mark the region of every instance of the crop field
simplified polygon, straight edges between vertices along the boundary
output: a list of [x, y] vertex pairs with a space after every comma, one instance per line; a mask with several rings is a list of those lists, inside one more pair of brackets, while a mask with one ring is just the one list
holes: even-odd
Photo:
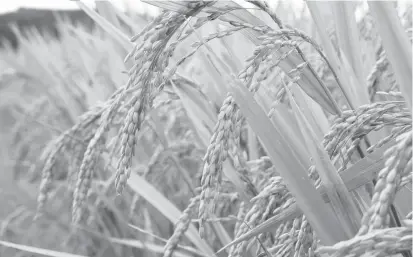
[[412, 257], [412, 4], [407, 2], [375, 1], [303, 1], [302, 5], [295, 5], [288, 1], [141, 1], [159, 10], [156, 14], [144, 16], [130, 10], [122, 11], [107, 1], [96, 1], [96, 9], [77, 0], [80, 11], [89, 19], [87, 24], [70, 19], [63, 14], [55, 16], [53, 33], [26, 26], [8, 25], [15, 36], [14, 46], [3, 41], [0, 50], [0, 188], [0, 257], [258, 257]]

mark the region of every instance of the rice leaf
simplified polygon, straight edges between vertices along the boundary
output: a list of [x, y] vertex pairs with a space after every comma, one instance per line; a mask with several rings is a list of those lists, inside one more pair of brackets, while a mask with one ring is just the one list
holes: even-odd
[[187, 1], [157, 1], [145, 0], [141, 0], [141, 2], [149, 4], [166, 10], [178, 12], [179, 11], [185, 10], [185, 2]]
[[[96, 7], [100, 15], [104, 18], [110, 23], [117, 29], [124, 34], [126, 34], [127, 33], [123, 30], [115, 11], [114, 12], [115, 7], [108, 1], [106, 0], [102, 0], [104, 1], [96, 1]], [[115, 45], [117, 46], [114, 47], [120, 47], [120, 49], [116, 52], [118, 52], [124, 56], [125, 56], [129, 53], [127, 51], [130, 49], [122, 49], [122, 46]], [[116, 39], [115, 42], [117, 42]]]
[[[385, 160], [381, 159], [384, 153], [394, 142], [389, 142], [383, 146], [356, 163], [350, 168], [340, 173], [340, 175], [346, 186], [349, 191], [355, 190], [371, 182], [372, 179], [377, 176], [378, 172], [384, 167]], [[256, 227], [237, 238], [227, 245], [219, 250], [220, 252], [229, 247], [236, 244], [250, 239], [262, 233], [272, 231], [278, 227], [281, 224], [285, 222], [296, 218], [303, 214], [297, 203], [294, 203], [281, 213], [268, 219]], [[323, 186], [317, 188], [325, 202], [329, 202], [329, 198], [325, 192]]]
[[301, 109], [297, 104], [289, 89], [286, 87], [287, 94], [290, 100], [291, 105], [297, 120], [300, 125], [301, 130], [307, 146], [315, 163], [316, 169], [319, 175], [322, 183], [333, 208], [338, 218], [339, 223], [344, 231], [347, 233], [347, 237], [349, 238], [355, 235], [360, 227], [361, 215], [357, 210], [355, 204], [332, 162], [331, 162], [327, 153], [316, 139], [317, 138], [311, 126], [301, 111], [303, 109], [309, 109], [305, 107]]
[[[164, 245], [160, 245], [152, 243], [144, 242], [137, 240], [133, 239], [115, 238], [113, 237], [108, 239], [110, 242], [123, 245], [141, 249], [145, 249], [150, 251], [154, 253], [163, 254], [164, 250]], [[173, 256], [182, 257], [187, 257], [196, 256], [204, 257], [208, 256], [204, 254], [193, 249], [189, 250], [190, 249], [181, 249], [183, 248], [175, 250]]]
[[101, 28], [107, 32], [107, 34], [111, 36], [113, 40], [114, 40], [127, 51], [130, 51], [133, 45], [125, 34], [104, 18], [101, 16], [95, 11], [80, 1], [76, 1], [76, 2], [80, 8], [94, 20]]
[[271, 231], [288, 220], [291, 220], [298, 217], [303, 214], [299, 209], [298, 204], [294, 203], [281, 213], [277, 215], [272, 217], [260, 224], [258, 226], [242, 235], [220, 249], [217, 254], [232, 246], [244, 241], [248, 240], [262, 233], [266, 232]]
[[209, 137], [210, 139], [212, 129], [214, 128], [215, 122], [213, 118], [213, 113], [210, 112], [211, 108], [206, 105], [205, 101], [201, 100], [201, 95], [193, 89], [189, 87], [184, 83], [175, 84], [172, 80], [171, 82], [175, 92], [180, 98], [190, 120], [193, 125], [194, 131], [197, 132], [197, 135], [202, 145], [202, 147], [206, 149], [209, 143]]
[[248, 149], [249, 159], [254, 160], [259, 158], [258, 142], [256, 138], [255, 134], [253, 130], [249, 125], [248, 128]]
[[[362, 48], [355, 16], [355, 1], [333, 1], [329, 3], [332, 6], [336, 28], [336, 32], [338, 37], [338, 43], [340, 46], [344, 55], [345, 55], [357, 78], [359, 82], [364, 82], [367, 75], [365, 75], [364, 68], [362, 61]], [[360, 84], [360, 85], [357, 89], [363, 92], [367, 97], [367, 89]]]
[[340, 175], [345, 183], [349, 190], [353, 190], [365, 185], [371, 182], [373, 178], [375, 178], [380, 170], [384, 167], [385, 159], [383, 159], [383, 154], [388, 148], [394, 144], [394, 139], [381, 147], [377, 149], [372, 153], [365, 155], [365, 157], [351, 166], [351, 167], [341, 172]]
[[295, 99], [297, 99], [295, 102], [303, 113], [315, 134], [317, 138], [317, 142], [321, 142], [323, 140], [324, 136], [328, 131], [329, 127], [329, 122], [326, 116], [322, 111], [319, 105], [306, 95], [303, 92], [299, 87], [293, 85], [291, 89]]
[[[304, 91], [317, 102], [327, 111], [330, 113], [338, 115], [340, 112], [336, 102], [330, 96], [327, 89], [320, 84], [320, 81], [314, 71], [308, 66], [302, 70], [302, 74], [300, 78], [297, 82]], [[249, 23], [255, 26], [268, 26], [264, 22], [256, 17], [251, 13], [245, 9], [243, 10], [237, 10], [237, 12], [233, 12], [226, 14], [226, 17], [239, 21]], [[282, 60], [279, 66], [283, 71], [287, 73], [303, 62], [302, 57], [297, 52], [293, 52], [286, 58]], [[240, 32], [245, 35], [256, 45], [260, 44], [258, 37], [262, 35], [256, 31], [250, 30], [241, 30]], [[280, 56], [283, 56], [289, 49], [281, 49], [276, 52], [273, 55], [274, 60], [278, 60]], [[231, 6], [240, 7], [237, 3], [231, 3]]]
[[397, 15], [397, 11], [391, 2], [379, 1], [368, 1], [369, 7], [377, 25], [387, 57], [393, 68], [394, 74], [409, 108], [410, 110], [412, 107], [412, 47]]
[[97, 1], [96, 3], [96, 7], [100, 15], [103, 17], [112, 24], [118, 29], [121, 29], [121, 26], [117, 16], [115, 12], [114, 11], [115, 7], [108, 1], [106, 0], [102, 0], [104, 1]]
[[[213, 113], [211, 106], [200, 92], [190, 86], [181, 79], [181, 83], [176, 84], [171, 81], [173, 88], [180, 98], [190, 119], [190, 122], [199, 139], [201, 148], [206, 149], [209, 143], [208, 139], [212, 136], [212, 130], [215, 124], [217, 117], [217, 115]], [[227, 160], [224, 164], [224, 173], [236, 187], [242, 198], [248, 199], [246, 193], [247, 189], [242, 180], [236, 171]], [[223, 244], [224, 244], [230, 241], [230, 237], [223, 227], [221, 223], [213, 223], [212, 225], [216, 231], [219, 238]]]
[[[129, 186], [133, 191], [141, 196], [156, 208], [160, 212], [174, 224], [179, 220], [181, 213], [177, 207], [172, 203], [149, 183], [144, 179], [138, 175], [133, 172], [132, 171], [130, 177], [127, 182]], [[213, 255], [214, 254], [212, 250], [199, 236], [197, 229], [191, 224], [185, 234], [190, 241], [199, 249], [203, 252], [209, 255]]]
[[[217, 115], [212, 113], [211, 109], [206, 101], [196, 90], [192, 89], [183, 83], [176, 84], [172, 82], [173, 86], [180, 98], [190, 119], [193, 129], [197, 132], [199, 140], [201, 141], [201, 148], [206, 149], [209, 143], [209, 139], [212, 135], [212, 131], [215, 125], [217, 119]], [[225, 175], [236, 187], [242, 198], [249, 200], [246, 193], [248, 190], [246, 186], [240, 176], [227, 159], [224, 163], [224, 167], [223, 171]]]
[[324, 7], [322, 2], [312, 1], [307, 1], [306, 3], [317, 28], [322, 41], [322, 45], [325, 51], [331, 66], [335, 73], [337, 74], [339, 86], [344, 95], [346, 100], [352, 110], [358, 106], [362, 105], [362, 102], [360, 101], [355, 89], [355, 77], [354, 72], [350, 69], [345, 69], [336, 52], [333, 46], [331, 41], [327, 35], [325, 28], [325, 21], [321, 13]]
[[[336, 115], [340, 113], [340, 110], [334, 100], [330, 97], [326, 91], [327, 89], [320, 85], [320, 81], [314, 71], [307, 66], [302, 72], [302, 75], [298, 82], [304, 91], [324, 108], [329, 112]], [[223, 17], [229, 18], [235, 21], [248, 23], [254, 26], [268, 26], [262, 20], [257, 17], [234, 1], [224, 1], [222, 2], [218, 1], [213, 5], [216, 7], [223, 7], [223, 5], [228, 8], [239, 8], [235, 11], [226, 13]], [[303, 62], [303, 61], [299, 54], [295, 52], [293, 52], [280, 63], [280, 68], [284, 70], [287, 73]], [[182, 5], [182, 1], [175, 1], [170, 3], [147, 1], [150, 4], [173, 11], [177, 11]], [[241, 30], [240, 32], [249, 39], [256, 45], [260, 44], [258, 37], [262, 35], [258, 32], [253, 30]], [[275, 61], [289, 50], [281, 49], [274, 54]], [[223, 25], [227, 24], [222, 23]]]
[[302, 134], [300, 131], [299, 125], [293, 116], [290, 110], [286, 106], [280, 105], [275, 108], [274, 114], [271, 121], [273, 125], [280, 133], [273, 136], [280, 136], [284, 138], [286, 142], [292, 146], [290, 147], [297, 152], [297, 156], [299, 160], [303, 167], [310, 167], [311, 165], [310, 157], [311, 157], [307, 148], [303, 146], [304, 139]]
[[28, 252], [33, 254], [37, 254], [45, 256], [56, 257], [86, 257], [88, 256], [73, 254], [67, 253], [65, 252], [55, 251], [47, 249], [30, 246], [19, 244], [14, 243], [0, 240], [0, 245], [2, 245], [6, 247], [12, 248], [23, 251]]
[[[278, 106], [278, 110], [280, 115], [273, 116], [276, 122], [274, 123], [275, 127], [281, 133], [274, 136], [282, 135], [287, 138], [287, 141], [290, 142], [294, 149], [296, 150], [299, 157], [299, 160], [303, 167], [309, 167], [310, 165], [309, 157], [308, 153], [305, 148], [301, 147], [300, 137], [301, 135], [298, 130], [293, 128], [297, 128], [296, 124], [294, 124], [294, 119], [291, 119], [287, 109], [282, 107], [283, 106]], [[212, 64], [217, 70], [221, 70], [225, 69], [226, 64], [222, 59], [218, 57], [216, 53], [206, 44], [206, 51], [210, 58]], [[227, 73], [223, 72], [224, 73], [220, 73], [221, 80], [225, 82], [221, 83], [228, 86], [232, 84], [225, 81], [230, 81], [231, 77]], [[271, 99], [267, 96], [260, 94], [261, 97], [266, 100], [271, 101]], [[232, 90], [229, 86], [227, 90]], [[284, 118], [282, 120], [281, 116]]]
[[210, 58], [202, 51], [199, 53], [200, 57], [200, 64], [205, 72], [200, 74], [201, 78], [197, 79], [207, 85], [205, 87], [205, 92], [208, 96], [215, 104], [219, 105], [223, 103], [225, 99], [227, 91], [228, 92], [226, 83], [222, 79], [222, 72], [217, 69], [214, 66]]
[[[234, 80], [234, 84], [231, 90], [238, 106], [252, 128], [257, 135], [273, 162], [277, 166], [277, 170], [283, 178], [286, 185], [289, 190], [294, 196], [298, 204], [306, 216], [319, 237], [326, 244], [333, 244], [346, 238], [344, 231], [336, 226], [338, 222], [336, 217], [332, 212], [331, 207], [326, 204], [314, 186], [313, 182], [308, 178], [307, 168], [302, 165], [297, 157], [297, 153], [285, 140], [255, 101], [251, 93], [239, 82]], [[275, 162], [277, 159], [283, 161]]]
[[159, 116], [159, 110], [155, 109], [152, 109], [150, 113], [150, 117], [152, 121], [153, 127], [153, 129], [157, 136], [159, 141], [163, 145], [164, 149], [167, 149], [168, 147], [168, 140], [163, 129], [163, 124], [162, 126], [161, 120]]

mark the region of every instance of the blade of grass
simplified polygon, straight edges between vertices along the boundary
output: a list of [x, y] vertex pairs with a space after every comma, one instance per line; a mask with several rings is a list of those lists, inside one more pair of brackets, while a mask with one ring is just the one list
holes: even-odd
[[217, 254], [232, 246], [244, 241], [248, 240], [262, 233], [270, 231], [275, 228], [284, 223], [285, 221], [294, 219], [299, 217], [302, 213], [296, 203], [294, 203], [281, 213], [277, 215], [272, 217], [260, 224], [258, 226], [239, 237], [234, 240], [230, 243], [226, 245], [217, 252]]
[[[273, 116], [273, 119], [275, 119], [276, 128], [280, 131], [282, 135], [288, 138], [287, 142], [292, 142], [293, 148], [298, 151], [298, 155], [300, 156], [300, 161], [304, 167], [310, 167], [309, 157], [308, 153], [305, 148], [301, 147], [300, 136], [302, 134], [294, 132], [300, 132], [290, 128], [297, 128], [296, 124], [290, 126], [295, 122], [294, 119], [291, 119], [287, 109], [279, 106], [279, 113], [277, 113], [282, 115]], [[208, 43], [204, 44], [205, 48], [201, 50], [205, 53], [215, 70], [220, 71], [225, 70], [229, 70], [230, 68], [226, 66], [226, 63], [213, 50]], [[225, 82], [230, 78], [225, 71], [222, 73], [218, 73], [221, 75], [216, 79], [222, 81], [220, 84], [227, 85], [231, 84]], [[267, 95], [267, 97], [261, 94], [265, 101], [266, 100], [273, 101]], [[203, 42], [201, 38], [198, 35], [199, 41]], [[232, 74], [237, 71], [232, 70]], [[227, 86], [228, 90], [231, 89]], [[226, 92], [224, 92], [226, 96]], [[223, 87], [220, 88], [224, 89]], [[281, 119], [284, 118], [284, 120]]]
[[258, 143], [256, 139], [255, 134], [253, 130], [249, 125], [248, 128], [248, 149], [249, 159], [252, 160], [259, 159], [260, 155], [259, 157]]
[[[181, 83], [177, 84], [171, 81], [173, 88], [180, 98], [189, 117], [194, 130], [198, 134], [198, 138], [202, 140], [201, 147], [205, 150], [210, 142], [206, 141], [212, 136], [211, 132], [216, 122], [217, 116], [212, 110], [212, 106], [208, 102], [206, 98], [197, 90], [188, 85], [187, 81], [181, 80]], [[224, 173], [236, 187], [242, 198], [248, 200], [248, 196], [246, 193], [248, 190], [242, 179], [227, 159], [224, 163]], [[224, 228], [221, 223], [213, 223], [212, 225], [217, 233], [217, 235], [222, 243], [223, 244], [230, 242], [230, 237]]]
[[[356, 21], [355, 16], [355, 1], [333, 1], [329, 3], [333, 8], [336, 30], [338, 38], [338, 42], [344, 54], [348, 60], [359, 82], [363, 82], [366, 77], [363, 66], [361, 56], [362, 58], [362, 47], [360, 43], [359, 35]], [[365, 94], [367, 98], [367, 88], [360, 85], [357, 89]]]
[[[105, 0], [101, 1], [96, 1], [96, 7], [101, 16], [104, 18], [117, 29], [124, 34], [126, 33], [123, 31], [117, 16], [113, 9], [115, 8], [109, 1]], [[115, 47], [119, 47], [119, 53], [120, 53], [124, 56], [125, 56], [129, 53], [127, 51], [130, 49], [122, 49], [122, 45], [118, 46], [116, 45]], [[115, 42], [120, 42], [115, 39], [112, 38]]]
[[301, 110], [308, 110], [308, 107], [305, 106], [301, 109], [296, 102], [289, 89], [285, 87], [288, 96], [293, 110], [302, 132], [306, 145], [309, 149], [322, 183], [333, 208], [338, 219], [339, 224], [347, 234], [348, 239], [349, 238], [355, 235], [360, 227], [361, 215], [356, 208], [355, 204], [332, 162], [331, 162], [327, 153], [316, 139], [316, 136], [311, 126], [308, 122]]
[[214, 119], [212, 117], [216, 116], [210, 111], [212, 108], [207, 106], [207, 104], [201, 98], [198, 92], [183, 83], [175, 84], [172, 80], [171, 83], [175, 92], [180, 98], [193, 127], [201, 144], [202, 148], [206, 149], [209, 143], [209, 139], [211, 135], [211, 132], [214, 127], [215, 123]]
[[[133, 239], [113, 238], [108, 238], [110, 242], [123, 245], [141, 249], [145, 249], [149, 250], [154, 253], [163, 254], [164, 252], [164, 247], [165, 246], [156, 244], [144, 242], [137, 240]], [[183, 248], [175, 250], [174, 252], [174, 256], [181, 257], [186, 257], [197, 256], [204, 257], [209, 256], [197, 251], [194, 249], [188, 250], [190, 249], [181, 249]], [[178, 248], [180, 248], [179, 245]]]
[[[315, 76], [317, 76], [309, 67], [305, 67], [302, 73], [302, 75], [298, 83], [302, 87], [304, 91], [330, 113], [334, 114], [338, 114], [341, 112], [336, 102], [324, 92], [327, 89], [320, 85], [320, 80]], [[232, 20], [250, 24], [254, 26], [267, 26], [262, 20], [255, 16], [250, 12], [241, 7], [239, 4], [233, 1], [222, 1], [224, 2], [217, 1], [214, 7], [223, 7], [224, 4], [228, 8], [239, 8], [235, 11], [227, 13], [221, 17]], [[280, 67], [287, 73], [298, 66], [303, 61], [299, 54], [295, 53], [292, 53], [280, 63]], [[254, 30], [241, 30], [240, 32], [253, 42], [256, 46], [260, 44], [258, 37], [263, 35], [261, 33]], [[182, 3], [179, 1], [175, 1], [166, 5], [160, 2], [143, 1], [169, 10], [176, 11], [178, 7], [182, 7]], [[281, 49], [274, 54], [274, 60], [278, 60], [280, 56], [284, 55], [287, 50]], [[220, 21], [221, 18], [217, 19], [225, 26], [229, 24], [225, 22]]]
[[42, 248], [35, 247], [19, 244], [14, 243], [0, 240], [0, 245], [2, 245], [6, 247], [12, 248], [23, 251], [28, 252], [33, 254], [37, 254], [45, 256], [56, 257], [88, 257], [83, 255], [72, 254], [64, 252], [50, 250]]
[[[355, 164], [350, 168], [340, 173], [340, 175], [346, 186], [349, 191], [355, 190], [368, 183], [370, 183], [373, 178], [377, 176], [378, 173], [384, 166], [385, 161], [383, 157], [384, 152], [394, 143], [393, 141], [384, 145]], [[249, 231], [221, 249], [217, 252], [220, 252], [229, 247], [240, 242], [250, 239], [262, 233], [272, 231], [277, 228], [280, 224], [298, 217], [303, 214], [297, 203], [294, 203], [281, 213], [268, 219], [255, 228]], [[324, 188], [321, 186], [317, 188], [325, 202], [329, 202], [328, 196], [324, 192]]]
[[[172, 82], [174, 88], [179, 96], [190, 119], [193, 128], [195, 132], [197, 132], [198, 137], [201, 142], [201, 147], [206, 150], [209, 144], [209, 139], [212, 135], [212, 130], [217, 120], [217, 115], [212, 113], [211, 109], [206, 102], [206, 99], [205, 99], [188, 87], [181, 83], [179, 85]], [[243, 199], [248, 200], [247, 193], [248, 189], [239, 175], [228, 160], [224, 162], [224, 167], [223, 171], [226, 177], [228, 177], [235, 186]]]
[[351, 84], [351, 77], [355, 78], [353, 70], [344, 70], [343, 64], [340, 61], [331, 41], [326, 32], [325, 27], [325, 22], [321, 13], [321, 10], [326, 6], [320, 6], [324, 3], [315, 1], [306, 1], [308, 8], [318, 30], [322, 43], [324, 49], [331, 65], [338, 78], [339, 86], [345, 97], [351, 109], [361, 105], [357, 95], [356, 94], [354, 80]]
[[372, 153], [368, 154], [362, 159], [349, 168], [341, 172], [340, 175], [345, 183], [349, 190], [353, 190], [361, 187], [372, 181], [377, 175], [380, 170], [384, 167], [385, 159], [383, 159], [383, 154], [388, 148], [394, 144], [394, 139], [381, 147], [377, 149]]
[[211, 81], [207, 85], [205, 91], [209, 98], [215, 102], [218, 106], [224, 102], [227, 91], [228, 93], [227, 86], [222, 79], [222, 72], [215, 68], [210, 59], [205, 53], [201, 51], [200, 53], [200, 60], [204, 70], [206, 74], [201, 74], [204, 83]]
[[[130, 188], [136, 193], [140, 195], [151, 204], [166, 217], [174, 224], [179, 220], [181, 213], [177, 207], [172, 203], [149, 183], [141, 177], [133, 172], [132, 171], [130, 177], [127, 182]], [[199, 249], [203, 252], [208, 255], [214, 255], [212, 250], [199, 236], [197, 229], [191, 224], [185, 234], [190, 241]]]
[[121, 26], [117, 16], [114, 10], [112, 9], [116, 8], [108, 1], [106, 0], [102, 0], [100, 1], [96, 1], [96, 7], [100, 15], [103, 17], [112, 24], [118, 29], [121, 29]]
[[120, 10], [116, 8], [113, 9], [113, 10], [116, 14], [119, 20], [123, 22], [129, 29], [132, 33], [136, 34], [141, 30], [145, 27], [143, 26], [149, 21], [147, 21], [140, 16], [139, 15], [134, 17], [135, 19], [132, 18], [125, 13]]
[[159, 114], [159, 110], [155, 109], [151, 110], [149, 115], [152, 122], [153, 127], [152, 128], [161, 144], [163, 145], [164, 149], [167, 149], [168, 147], [168, 140], [165, 134], [165, 132], [163, 128], [163, 125], [160, 118]]
[[[234, 84], [231, 89], [238, 106], [250, 125], [254, 130], [272, 160], [282, 159], [282, 162], [274, 162], [287, 187], [296, 199], [298, 204], [316, 232], [324, 244], [333, 244], [346, 238], [344, 231], [340, 228], [337, 229], [337, 218], [332, 212], [331, 207], [324, 202], [308, 176], [307, 168], [303, 167], [297, 159], [297, 154], [285, 140], [255, 101], [252, 95], [241, 83], [234, 80]], [[333, 226], [336, 229], [332, 230]]]
[[400, 89], [410, 109], [412, 108], [412, 47], [399, 19], [396, 10], [391, 2], [379, 1], [368, 1], [368, 4], [375, 21], [382, 40], [383, 46], [389, 61], [393, 68], [396, 79], [400, 86]]
[[323, 140], [324, 136], [328, 131], [329, 127], [329, 122], [326, 116], [322, 111], [319, 105], [306, 95], [302, 93], [304, 92], [298, 87], [294, 86], [291, 89], [295, 99], [297, 99], [296, 103], [297, 103], [307, 120], [311, 124], [311, 128], [312, 128], [317, 137], [317, 142], [321, 142]]
[[129, 51], [132, 49], [133, 45], [124, 33], [122, 32], [95, 11], [80, 1], [76, 1], [76, 2], [81, 9], [91, 18], [104, 30], [108, 33], [107, 34], [111, 36], [118, 44], [124, 48], [124, 50]]

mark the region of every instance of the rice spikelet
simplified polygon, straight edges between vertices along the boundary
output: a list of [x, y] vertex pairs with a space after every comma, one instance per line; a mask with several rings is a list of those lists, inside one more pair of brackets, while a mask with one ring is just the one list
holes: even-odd
[[362, 220], [362, 226], [359, 231], [358, 235], [363, 235], [374, 230], [382, 228], [387, 225], [387, 219], [390, 206], [394, 200], [395, 194], [401, 182], [401, 178], [411, 172], [412, 146], [412, 136], [411, 131], [402, 135], [397, 138], [397, 144], [390, 148], [385, 152], [384, 157], [386, 160], [385, 166], [379, 173], [377, 182], [375, 186], [371, 206], [365, 214]]
[[163, 256], [166, 257], [171, 257], [174, 251], [177, 247], [181, 238], [188, 228], [191, 223], [191, 217], [196, 209], [196, 205], [198, 204], [199, 200], [199, 196], [197, 196], [191, 199], [189, 204], [182, 214], [177, 223], [173, 234], [168, 241], [164, 248], [164, 252]]

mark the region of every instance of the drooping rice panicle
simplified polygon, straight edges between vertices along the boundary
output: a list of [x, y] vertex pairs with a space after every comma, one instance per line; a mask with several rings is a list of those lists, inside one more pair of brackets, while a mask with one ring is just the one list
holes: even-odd
[[227, 156], [228, 146], [230, 138], [230, 133], [233, 128], [232, 128], [235, 124], [234, 116], [233, 112], [235, 112], [232, 97], [227, 97], [221, 108], [217, 123], [214, 130], [218, 133], [213, 135], [210, 141], [210, 145], [205, 156], [205, 162], [201, 179], [202, 189], [200, 199], [200, 203], [199, 218], [201, 219], [200, 230], [201, 235], [203, 235], [203, 220], [204, 222], [212, 211], [212, 201], [207, 199], [215, 196], [222, 178], [222, 174], [223, 162]]
[[188, 229], [189, 225], [191, 222], [191, 217], [196, 209], [196, 206], [199, 202], [199, 196], [196, 196], [190, 200], [190, 202], [186, 209], [184, 211], [179, 219], [178, 223], [177, 223], [173, 234], [168, 241], [164, 248], [164, 252], [163, 257], [171, 257], [185, 231]]
[[314, 239], [313, 237], [313, 233], [311, 229], [311, 227], [305, 217], [302, 217], [301, 226], [299, 230], [299, 232], [297, 236], [297, 241], [295, 242], [294, 251], [294, 257], [297, 257], [305, 255], [310, 249], [312, 245]]
[[[219, 120], [214, 129], [214, 133], [211, 139], [205, 158], [206, 163], [205, 164], [201, 184], [202, 182], [203, 187], [200, 206], [199, 216], [201, 220], [206, 220], [207, 216], [213, 211], [213, 202], [203, 202], [213, 191], [219, 184], [223, 162], [229, 153], [236, 158], [237, 155], [233, 148], [228, 148], [228, 146], [233, 141], [237, 145], [238, 140], [234, 128], [239, 128], [240, 121], [237, 117], [239, 111], [231, 95], [228, 95], [224, 102], [219, 114], [218, 119]], [[261, 62], [268, 56], [269, 52], [265, 45], [265, 39], [262, 45], [258, 46], [254, 52], [253, 56], [248, 59], [245, 68], [239, 72], [238, 78], [244, 81], [247, 86], [252, 92], [256, 92], [259, 88], [259, 83], [252, 85], [251, 84], [254, 74], [258, 71]], [[281, 56], [279, 61], [287, 57], [290, 52], [288, 52]], [[201, 221], [200, 230], [200, 234], [202, 235], [203, 226]], [[228, 120], [224, 123], [220, 120], [222, 119]], [[207, 160], [212, 158], [216, 161]], [[210, 150], [219, 148], [221, 150]], [[216, 165], [211, 166], [212, 162]], [[215, 145], [219, 143], [219, 147]]]
[[340, 242], [333, 246], [328, 247], [324, 246], [321, 247], [316, 251], [320, 254], [328, 254], [335, 257], [346, 256], [360, 256], [367, 252], [376, 256], [390, 256], [394, 254], [397, 254], [403, 251], [411, 251], [412, 247], [412, 227], [411, 222], [407, 226], [396, 228], [379, 229], [364, 235], [357, 236], [347, 241]]
[[[74, 194], [74, 198], [72, 208], [72, 219], [75, 224], [79, 223], [83, 214], [84, 210], [85, 201], [87, 200], [88, 193], [92, 183], [94, 166], [97, 161], [96, 156], [93, 156], [90, 150], [92, 148], [88, 148], [85, 153], [84, 159], [80, 167], [80, 169], [76, 183]], [[92, 145], [94, 145], [93, 151], [101, 152], [102, 146], [97, 143], [91, 142]], [[90, 140], [93, 141], [94, 139]]]
[[[411, 110], [407, 108], [409, 98], [400, 87], [401, 83], [390, 63], [391, 57], [369, 9], [357, 23], [362, 56], [345, 56], [350, 51], [340, 46], [340, 36], [354, 33], [352, 26], [328, 26], [318, 31], [322, 41], [312, 31], [311, 17], [317, 23], [318, 17], [307, 16], [305, 7], [295, 28], [282, 22], [291, 16], [286, 4], [273, 6], [267, 1], [143, 1], [165, 9], [145, 26], [140, 26], [140, 19], [111, 8], [107, 2], [97, 3], [99, 14], [91, 9], [86, 12], [101, 29], [85, 30], [83, 26], [63, 21], [58, 22], [59, 41], [30, 29], [25, 36], [17, 29], [13, 29], [20, 42], [22, 51], [0, 50], [0, 69], [7, 68], [0, 76], [0, 91], [18, 88], [19, 94], [1, 104], [15, 114], [27, 113], [34, 119], [41, 117], [33, 127], [26, 116], [18, 121], [12, 142], [19, 154], [13, 160], [16, 172], [30, 173], [31, 181], [40, 180], [37, 215], [44, 213], [47, 199], [61, 197], [51, 205], [71, 209], [73, 226], [83, 229], [70, 232], [64, 246], [66, 252], [88, 256], [160, 254], [167, 256], [213, 256], [215, 251], [229, 248], [228, 256], [240, 257], [252, 254], [258, 257], [287, 256], [380, 256], [397, 255], [410, 256], [412, 215], [410, 206], [402, 205], [405, 198], [410, 199], [412, 178], [411, 137]], [[293, 146], [308, 150], [299, 139], [298, 130], [277, 124], [278, 120], [289, 122], [294, 119], [291, 107], [306, 108], [298, 90], [302, 91], [306, 104], [316, 123], [320, 117], [323, 132], [328, 131], [321, 143], [338, 173], [342, 177], [361, 213], [365, 212], [359, 234], [353, 237], [328, 240], [336, 235], [326, 225], [325, 232], [316, 228], [324, 221], [302, 215], [307, 203], [292, 193], [296, 190], [283, 182], [293, 160], [297, 160], [303, 168], [302, 178], [314, 183], [314, 194], [322, 193], [320, 201], [335, 206], [327, 195], [315, 165], [320, 160], [312, 156], [283, 156], [281, 161], [269, 152], [258, 123], [251, 124], [250, 116], [241, 112], [265, 110], [263, 117], [277, 128], [276, 136], [289, 137]], [[43, 147], [42, 125], [55, 132], [65, 128], [64, 132], [44, 148], [41, 156], [42, 170], [37, 166], [37, 150]], [[412, 36], [411, 4], [402, 15], [398, 6], [401, 22], [411, 44]], [[234, 88], [223, 84], [231, 77], [237, 85], [246, 87], [240, 93], [252, 93], [253, 101], [242, 101]], [[5, 221], [3, 238], [30, 213]], [[25, 90], [32, 85], [45, 96], [38, 101]], [[71, 218], [59, 213], [59, 228], [67, 235], [66, 220]], [[366, 102], [353, 101], [359, 90], [366, 90]], [[362, 71], [350, 71], [356, 58], [363, 63]], [[131, 235], [129, 222], [146, 228]], [[344, 81], [360, 73], [370, 74], [350, 83]], [[367, 184], [365, 175], [372, 177], [378, 174], [373, 183]], [[356, 18], [352, 14], [336, 18], [343, 20]], [[13, 79], [26, 84], [14, 88]], [[339, 217], [341, 211], [333, 211], [331, 217]], [[383, 160], [375, 158], [386, 149]], [[363, 8], [350, 5], [351, 12]], [[388, 19], [390, 26], [400, 22]], [[86, 111], [98, 101], [104, 102]], [[366, 186], [366, 192], [358, 190], [360, 186]], [[395, 59], [407, 62], [402, 55]], [[296, 150], [293, 155], [308, 153]], [[285, 145], [276, 146], [280, 153]], [[189, 241], [194, 247], [182, 246]], [[48, 107], [36, 109], [38, 104]], [[45, 138], [52, 138], [48, 130]], [[172, 234], [168, 241], [162, 238]]]
[[237, 234], [241, 225], [243, 220], [244, 220], [246, 213], [246, 205], [244, 201], [242, 203], [241, 201], [239, 208], [237, 216], [237, 220], [234, 229], [234, 234]]
[[397, 144], [387, 150], [384, 155], [386, 159], [385, 167], [379, 172], [377, 182], [375, 186], [371, 206], [365, 214], [362, 221], [362, 226], [359, 231], [358, 235], [363, 235], [374, 230], [384, 228], [388, 225], [387, 220], [389, 213], [390, 206], [394, 199], [397, 190], [400, 185], [402, 178], [411, 172], [412, 146], [412, 136], [411, 132], [408, 132], [399, 136], [397, 139]]
[[[174, 33], [182, 24], [186, 19], [178, 13], [168, 13], [155, 28], [154, 32], [150, 31], [151, 35], [142, 48], [142, 51], [138, 51], [134, 56], [135, 61], [141, 57], [146, 57], [147, 60], [138, 62], [144, 65], [140, 67], [135, 66], [131, 73], [130, 85], [137, 84], [140, 89], [132, 98], [132, 106], [127, 115], [122, 132], [122, 141], [121, 156], [118, 163], [117, 172], [116, 186], [118, 193], [122, 192], [130, 173], [132, 158], [134, 154], [135, 143], [135, 135], [140, 129], [143, 121], [152, 103], [154, 91], [158, 87], [162, 85], [162, 72], [166, 66], [170, 54], [167, 50], [166, 55], [161, 52], [165, 49], [167, 43]], [[190, 12], [193, 14], [204, 8], [207, 4], [199, 1]], [[175, 72], [167, 71], [170, 74]], [[167, 36], [164, 36], [165, 32]], [[145, 55], [144, 53], [150, 53]]]
[[405, 126], [409, 125], [411, 119], [409, 113], [397, 102], [380, 102], [360, 107], [355, 112], [351, 111], [345, 111], [342, 116], [336, 119], [330, 131], [325, 137], [323, 143], [331, 157], [337, 154], [336, 149], [339, 149], [347, 144], [351, 138], [356, 135], [363, 135], [367, 133], [363, 131], [370, 131], [382, 125]]
[[48, 153], [46, 161], [42, 171], [42, 178], [40, 186], [40, 191], [38, 197], [37, 215], [41, 215], [44, 209], [52, 184], [53, 173], [55, 169], [55, 165], [58, 155], [71, 145], [72, 141], [79, 140], [75, 137], [78, 136], [78, 132], [89, 129], [101, 115], [101, 109], [99, 110], [93, 110], [87, 113], [82, 117], [80, 122], [70, 129], [64, 133], [53, 142], [53, 146], [50, 152]]

